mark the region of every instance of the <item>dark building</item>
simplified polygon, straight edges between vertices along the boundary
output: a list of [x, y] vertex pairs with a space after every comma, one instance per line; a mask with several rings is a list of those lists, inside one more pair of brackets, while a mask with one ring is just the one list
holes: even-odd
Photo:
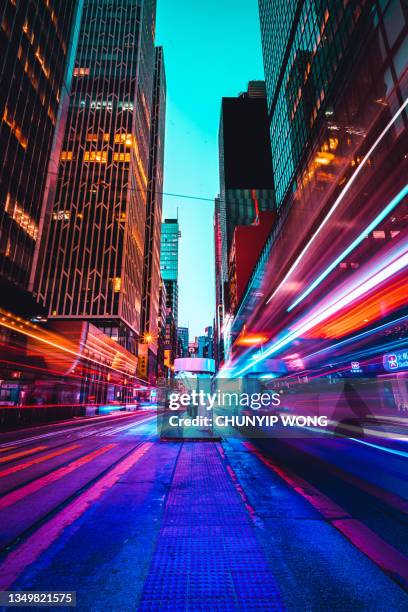
[[150, 129], [152, 110], [154, 64], [155, 0], [129, 0], [119, 3], [102, 0], [85, 0], [63, 147], [60, 158], [57, 187], [44, 254], [39, 267], [39, 299], [48, 305], [50, 317], [89, 320], [133, 353], [137, 352], [137, 342], [140, 331], [146, 213], [149, 175]]
[[55, 174], [64, 132], [66, 106], [72, 75], [74, 57], [82, 8], [82, 0], [65, 0], [61, 2], [52, 2], [48, 0], [16, 1], [9, 0], [0, 2], [0, 144], [2, 156], [0, 171], [0, 289], [2, 306], [29, 317], [41, 312], [30, 292], [30, 278], [36, 263], [36, 254], [43, 235], [43, 220], [50, 206], [55, 182]]
[[160, 379], [166, 378], [167, 375], [165, 363], [165, 352], [166, 330], [166, 318], [167, 314], [166, 295], [166, 289], [163, 281], [160, 276], [159, 296], [158, 329], [158, 346], [156, 363], [157, 371], [157, 378]]
[[235, 98], [223, 98], [222, 103], [219, 133], [220, 205], [224, 218], [223, 239], [226, 243], [226, 255], [228, 256], [234, 230], [237, 225], [248, 225], [255, 221], [260, 211], [275, 210], [273, 175], [265, 90], [264, 82], [249, 82], [248, 91]]
[[253, 81], [248, 84], [248, 90], [235, 98], [222, 98], [219, 134], [219, 158], [220, 194], [215, 203], [214, 226], [215, 239], [216, 291], [216, 349], [218, 363], [224, 360], [225, 350], [223, 336], [228, 326], [228, 321], [231, 317], [229, 298], [231, 292], [229, 288], [229, 258], [236, 226], [258, 224], [260, 212], [275, 211], [274, 184], [265, 88], [264, 81]]
[[214, 208], [214, 245], [215, 283], [215, 297], [216, 303], [214, 323], [214, 334], [215, 360], [218, 365], [222, 358], [222, 331], [224, 319], [225, 297], [225, 293], [227, 277], [227, 268], [223, 265], [222, 242], [222, 230], [221, 207], [220, 199], [216, 197]]
[[158, 347], [159, 331], [158, 326], [160, 303], [160, 261], [161, 239], [163, 176], [165, 125], [166, 95], [166, 85], [163, 49], [159, 46], [155, 51], [155, 67], [151, 127], [149, 167], [144, 256], [143, 283], [141, 321], [142, 342], [148, 343], [148, 352], [149, 374], [155, 375]]

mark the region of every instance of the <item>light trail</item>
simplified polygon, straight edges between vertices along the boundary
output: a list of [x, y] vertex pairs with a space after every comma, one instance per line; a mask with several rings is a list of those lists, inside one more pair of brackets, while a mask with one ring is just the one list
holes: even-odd
[[408, 104], [408, 98], [407, 98], [392, 118], [364, 157], [352, 176], [347, 183], [338, 197], [335, 201], [332, 207], [320, 225], [312, 235], [312, 236], [275, 290], [273, 292], [268, 299], [266, 305], [270, 302], [298, 265], [311, 245], [334, 213], [355, 181], [368, 160], [378, 145], [402, 113]]
[[331, 304], [325, 307], [321, 310], [288, 333], [280, 340], [274, 343], [268, 348], [264, 349], [263, 354], [255, 360], [237, 372], [235, 376], [239, 376], [263, 361], [269, 356], [277, 352], [288, 345], [296, 338], [315, 327], [320, 323], [361, 297], [384, 281], [396, 274], [403, 269], [408, 266], [408, 252], [406, 252], [390, 262], [377, 272], [368, 278], [356, 287], [348, 292], [339, 299], [334, 298]]
[[384, 220], [390, 212], [395, 209], [398, 205], [408, 193], [408, 183], [392, 200], [381, 212], [360, 234], [325, 270], [321, 273], [293, 303], [287, 308], [288, 313], [307, 297], [315, 288], [319, 286], [344, 258], [348, 255]]

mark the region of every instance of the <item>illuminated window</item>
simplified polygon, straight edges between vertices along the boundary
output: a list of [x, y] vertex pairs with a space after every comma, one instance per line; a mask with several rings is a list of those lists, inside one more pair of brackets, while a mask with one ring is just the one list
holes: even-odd
[[3, 119], [8, 126], [9, 126], [15, 137], [21, 146], [25, 149], [27, 146], [27, 138], [23, 134], [20, 128], [10, 113], [7, 107], [5, 107], [3, 115]]
[[315, 159], [315, 163], [321, 165], [327, 165], [331, 163], [334, 158], [334, 154], [322, 151], [320, 151], [317, 155]]
[[376, 239], [385, 239], [385, 231], [381, 230], [375, 230], [377, 231], [373, 231], [373, 237]]
[[98, 101], [93, 100], [90, 104], [91, 109], [100, 109], [104, 108], [111, 109], [112, 107], [113, 106], [111, 101], [102, 100], [98, 100]]
[[70, 211], [68, 210], [59, 210], [55, 212], [54, 212], [52, 216], [54, 220], [62, 221], [71, 219], [70, 218]]
[[28, 39], [31, 45], [32, 44], [34, 43], [34, 34], [30, 29], [27, 20], [26, 20], [23, 26], [23, 31], [27, 36]]
[[84, 156], [84, 161], [99, 163], [107, 163], [107, 152], [105, 151], [85, 151]]
[[121, 278], [119, 277], [115, 277], [113, 280], [113, 284], [114, 292], [116, 293], [120, 292], [121, 288]]
[[61, 153], [60, 160], [63, 161], [68, 161], [72, 160], [73, 156], [73, 152], [71, 151], [62, 151]]
[[76, 76], [88, 76], [90, 73], [90, 69], [87, 67], [76, 67], [78, 68], [74, 68], [74, 72], [73, 75]]
[[14, 198], [8, 193], [7, 195], [6, 202], [5, 210], [9, 213], [13, 220], [34, 240], [36, 240], [38, 236], [38, 227], [35, 221], [24, 210]]
[[37, 46], [37, 50], [36, 51], [35, 56], [39, 62], [41, 66], [42, 70], [47, 78], [49, 78], [49, 70], [46, 65], [39, 46]]
[[133, 143], [134, 139], [133, 140], [133, 135], [129, 133], [121, 133], [119, 134], [115, 134], [114, 143], [117, 144], [123, 144], [127, 146], [127, 147], [131, 147]]
[[114, 153], [113, 158], [114, 161], [125, 162], [130, 162], [130, 153]]
[[93, 133], [88, 133], [86, 137], [86, 140], [89, 142], [97, 142], [98, 140], [98, 135]]

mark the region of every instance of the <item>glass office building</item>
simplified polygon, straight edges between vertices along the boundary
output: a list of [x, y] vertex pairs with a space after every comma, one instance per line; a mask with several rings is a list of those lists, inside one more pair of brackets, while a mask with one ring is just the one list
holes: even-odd
[[60, 156], [57, 190], [50, 222], [46, 246], [40, 269], [39, 296], [49, 306], [50, 317], [88, 319], [134, 353], [140, 329], [146, 213], [148, 184], [154, 65], [154, 38], [156, 2], [152, 0], [85, 0], [78, 47], [73, 75], [73, 83], [63, 149]]
[[36, 256], [43, 232], [43, 219], [50, 205], [55, 181], [55, 174], [63, 137], [66, 105], [72, 74], [74, 54], [82, 8], [82, 0], [65, 0], [61, 2], [46, 0], [18, 1], [6, 0], [0, 3], [0, 143], [2, 159], [0, 170], [0, 290], [3, 306], [19, 310], [21, 314], [32, 315], [37, 311], [37, 306], [30, 293], [30, 278], [36, 263]]
[[166, 288], [167, 304], [167, 308], [170, 309], [173, 315], [176, 327], [178, 319], [178, 267], [179, 245], [180, 231], [177, 219], [165, 219], [162, 224], [161, 247], [160, 267], [162, 278]]
[[[408, 137], [408, 10], [406, 2], [399, 0], [320, 1], [260, 0], [260, 15], [276, 195], [278, 207], [278, 218], [260, 258], [243, 304], [231, 327], [233, 340], [238, 336], [244, 325], [272, 333], [279, 329], [280, 320], [290, 324], [291, 319], [314, 305], [329, 292], [356, 278], [364, 268], [382, 266], [388, 250], [395, 249], [407, 226], [407, 203], [406, 189]], [[373, 316], [357, 316], [356, 330], [372, 324]], [[382, 317], [392, 321], [392, 309], [382, 308]], [[369, 339], [374, 344], [382, 339], [374, 334]], [[376, 305], [385, 304], [383, 298], [376, 298]]]
[[[325, 125], [342, 123], [341, 130], [348, 124], [353, 127], [350, 136], [353, 140], [365, 134], [372, 111], [368, 106], [377, 105], [378, 111], [380, 102], [395, 88], [394, 98], [402, 100], [404, 95], [401, 81], [407, 57], [406, 36], [407, 4], [398, 0], [362, 0], [358, 1], [338, 0], [259, 0], [263, 51], [277, 204], [281, 206], [290, 193], [295, 191], [302, 182], [304, 171], [308, 172], [309, 154], [313, 143]], [[346, 95], [339, 105], [340, 95], [347, 88], [352, 95]], [[329, 153], [335, 153], [333, 144]]]
[[160, 306], [159, 299], [161, 277], [160, 272], [160, 259], [163, 191], [163, 172], [166, 104], [166, 83], [163, 50], [160, 46], [155, 49], [155, 65], [150, 148], [149, 171], [146, 217], [143, 282], [143, 290], [141, 323], [142, 339], [149, 342], [149, 348], [156, 356], [158, 345], [158, 337], [159, 333], [158, 326]]

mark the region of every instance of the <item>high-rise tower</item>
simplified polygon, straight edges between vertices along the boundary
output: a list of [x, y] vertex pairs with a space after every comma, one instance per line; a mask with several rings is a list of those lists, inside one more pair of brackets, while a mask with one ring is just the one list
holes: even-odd
[[65, 0], [61, 2], [51, 2], [47, 0], [33, 0], [29, 2], [1, 2], [0, 7], [0, 139], [1, 156], [0, 177], [0, 290], [2, 306], [28, 316], [36, 314], [38, 307], [30, 292], [30, 279], [43, 232], [43, 220], [49, 206], [55, 182], [55, 176], [64, 130], [66, 104], [72, 76], [73, 64], [83, 0]]
[[158, 327], [160, 306], [160, 257], [161, 239], [163, 176], [165, 125], [166, 97], [166, 83], [163, 51], [162, 47], [157, 47], [155, 53], [155, 64], [153, 98], [150, 144], [150, 152], [146, 217], [144, 265], [143, 272], [143, 291], [141, 321], [142, 343], [148, 344], [150, 371], [156, 369], [155, 364], [157, 356], [159, 331]]
[[132, 352], [136, 351], [136, 341], [140, 328], [146, 212], [148, 185], [154, 61], [155, 0], [85, 0], [67, 124], [58, 172], [57, 190], [39, 276], [39, 297], [49, 305], [50, 317], [90, 320]]

